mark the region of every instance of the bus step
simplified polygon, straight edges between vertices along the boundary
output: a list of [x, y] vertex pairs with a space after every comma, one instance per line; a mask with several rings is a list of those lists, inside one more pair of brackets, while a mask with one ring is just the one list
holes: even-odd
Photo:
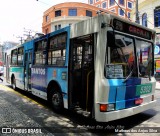
[[83, 108], [78, 107], [74, 109], [77, 113], [82, 115], [86, 117], [89, 117], [91, 113], [82, 109]]

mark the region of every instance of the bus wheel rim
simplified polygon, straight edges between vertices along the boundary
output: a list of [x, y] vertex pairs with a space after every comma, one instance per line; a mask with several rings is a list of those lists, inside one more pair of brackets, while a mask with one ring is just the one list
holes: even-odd
[[54, 94], [52, 97], [52, 102], [54, 106], [59, 106], [61, 102], [60, 98], [58, 94]]

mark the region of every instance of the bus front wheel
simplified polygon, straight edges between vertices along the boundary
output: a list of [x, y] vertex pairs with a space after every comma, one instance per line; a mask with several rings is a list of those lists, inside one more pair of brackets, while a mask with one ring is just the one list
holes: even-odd
[[51, 104], [54, 111], [58, 112], [62, 112], [63, 108], [63, 99], [62, 95], [60, 91], [53, 91], [51, 97]]

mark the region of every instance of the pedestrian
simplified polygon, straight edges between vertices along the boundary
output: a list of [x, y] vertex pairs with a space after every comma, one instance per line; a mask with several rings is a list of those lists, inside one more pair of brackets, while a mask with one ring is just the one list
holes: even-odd
[[0, 72], [0, 79], [3, 83], [3, 79], [1, 78], [2, 74]]
[[1, 77], [3, 75], [3, 71], [1, 69], [0, 71], [0, 79], [3, 83], [3, 79]]

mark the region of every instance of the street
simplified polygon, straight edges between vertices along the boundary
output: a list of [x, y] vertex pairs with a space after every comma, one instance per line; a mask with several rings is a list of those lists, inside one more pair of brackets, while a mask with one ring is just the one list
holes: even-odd
[[[0, 83], [0, 119], [1, 135], [8, 135], [11, 133], [14, 135], [23, 135], [27, 134], [34, 135], [83, 135], [115, 135], [115, 128], [127, 130], [130, 129], [137, 130], [137, 128], [142, 127], [147, 129], [151, 127], [153, 132], [148, 135], [158, 135], [160, 132], [158, 129], [154, 130], [156, 127], [160, 127], [160, 119], [159, 121], [160, 115], [160, 90], [156, 90], [157, 103], [156, 107], [154, 107], [142, 113], [129, 117], [115, 121], [110, 122], [106, 123], [98, 123], [92, 120], [67, 110], [66, 110], [61, 114], [54, 113], [48, 105], [47, 101], [45, 101], [19, 89], [15, 91], [11, 89], [11, 87], [5, 83]], [[123, 132], [127, 135], [133, 135], [133, 133], [127, 133]], [[116, 132], [116, 134], [121, 135], [120, 133]], [[138, 134], [139, 136], [142, 132]], [[158, 131], [159, 133], [155, 132]]]

